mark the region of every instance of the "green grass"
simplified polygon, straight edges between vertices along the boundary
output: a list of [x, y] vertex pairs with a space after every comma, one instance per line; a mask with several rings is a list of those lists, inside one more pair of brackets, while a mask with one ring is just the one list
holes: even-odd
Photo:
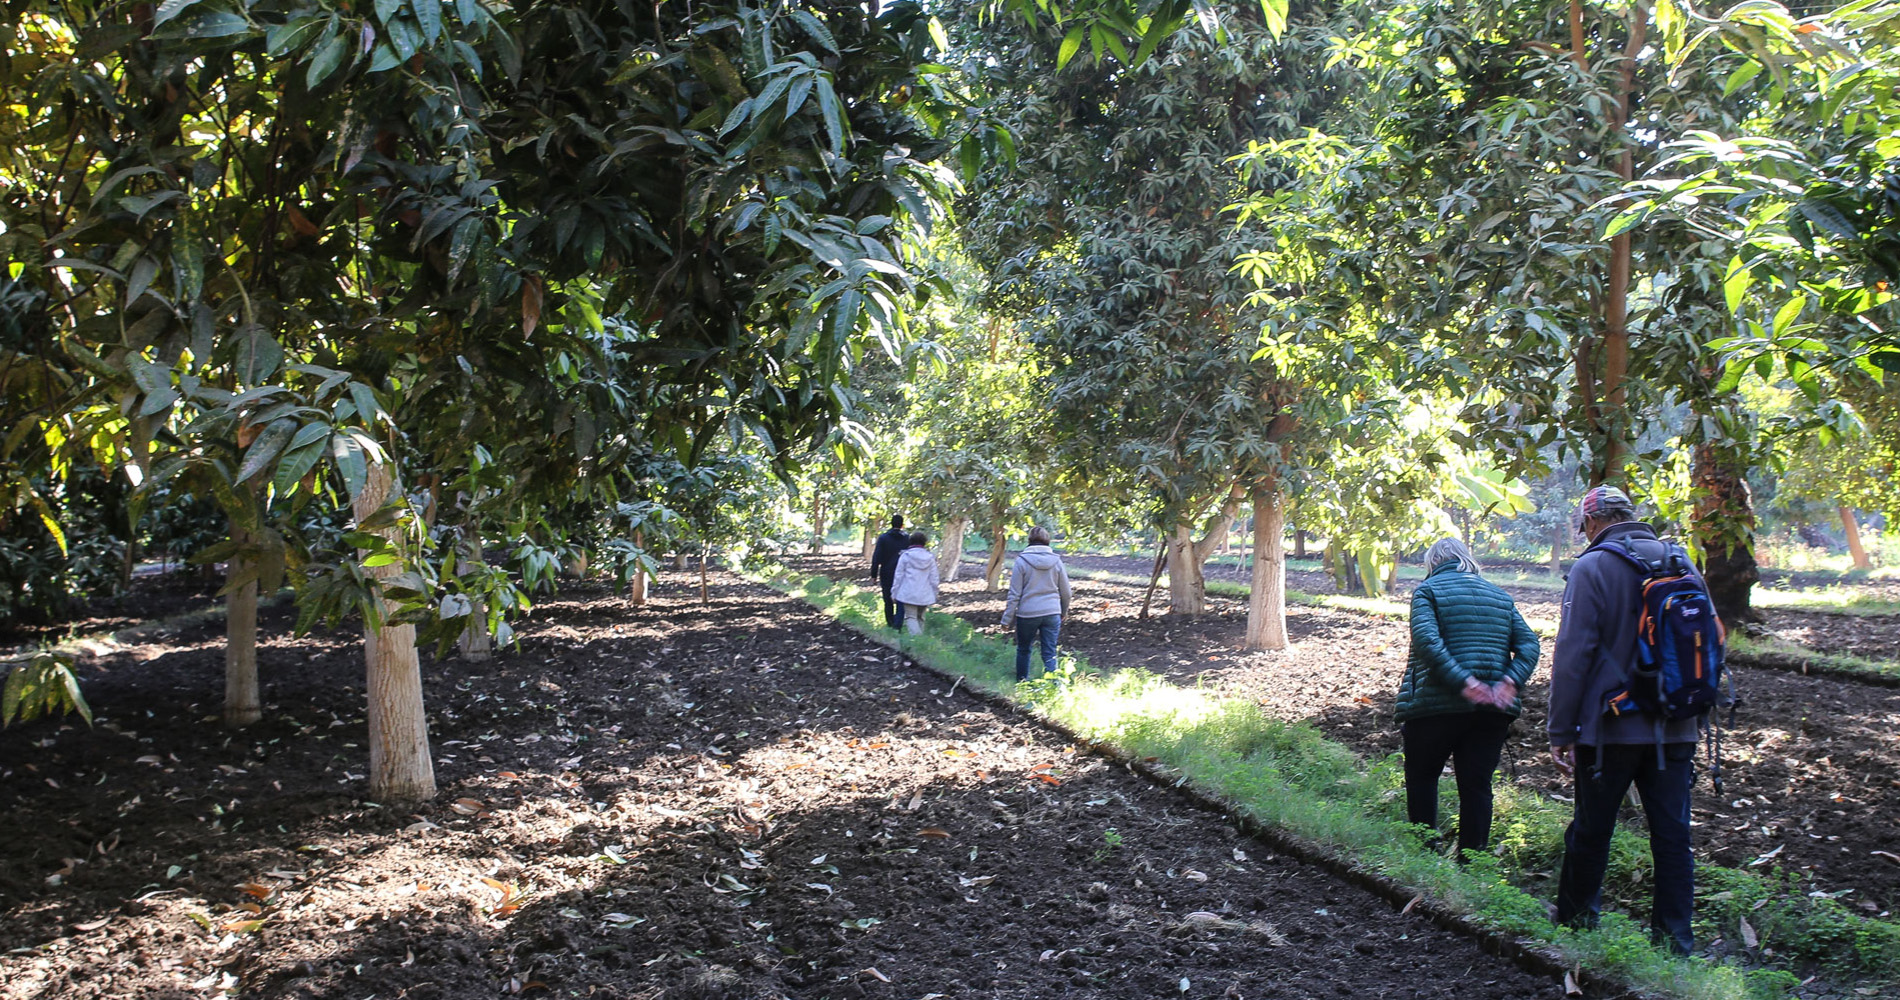
[[1788, 590], [1760, 585], [1752, 590], [1751, 601], [1757, 608], [1825, 612], [1861, 616], [1900, 615], [1900, 601], [1885, 598], [1856, 587], [1834, 585], [1825, 587]]
[[1767, 665], [1763, 658], [1774, 658], [1782, 661], [1779, 665], [1789, 664], [1833, 672], [1891, 679], [1900, 678], [1900, 662], [1818, 651], [1792, 642], [1775, 638], [1753, 638], [1737, 633], [1731, 633], [1728, 642], [1729, 656], [1742, 658], [1743, 662], [1753, 661]]
[[[1101, 675], [1079, 659], [1065, 658], [1063, 679], [1013, 682], [1013, 645], [1007, 637], [980, 633], [952, 615], [933, 615], [926, 634], [895, 641], [913, 658], [1014, 701], [1063, 729], [1132, 757], [1150, 757], [1246, 814], [1437, 900], [1498, 932], [1537, 941], [1594, 973], [1622, 980], [1655, 995], [1700, 1000], [1779, 996], [1798, 981], [1785, 967], [1745, 969], [1735, 965], [1674, 958], [1648, 945], [1646, 931], [1621, 915], [1608, 915], [1596, 931], [1554, 928], [1528, 887], [1554, 872], [1568, 809], [1512, 785], [1499, 788], [1495, 853], [1464, 867], [1425, 849], [1420, 829], [1405, 824], [1398, 757], [1367, 763], [1308, 724], [1271, 719], [1250, 703], [1201, 688], [1183, 688], [1142, 670]], [[1848, 976], [1888, 980], [1900, 964], [1900, 925], [1861, 918], [1831, 899], [1807, 897], [1793, 881], [1785, 884], [1740, 871], [1703, 866], [1699, 933], [1736, 938], [1745, 915], [1780, 962], [1808, 962]], [[773, 584], [879, 641], [889, 641], [871, 592], [823, 578], [780, 577]], [[1631, 830], [1616, 834], [1606, 891], [1621, 889], [1641, 896], [1649, 883], [1647, 841]], [[1455, 790], [1447, 786], [1445, 802], [1455, 802]]]

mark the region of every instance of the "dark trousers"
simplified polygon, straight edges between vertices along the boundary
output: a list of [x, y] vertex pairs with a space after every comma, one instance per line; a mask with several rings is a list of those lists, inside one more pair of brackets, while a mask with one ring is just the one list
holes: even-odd
[[1061, 621], [1061, 614], [1033, 617], [1017, 617], [1015, 626], [1016, 638], [1016, 652], [1015, 665], [1017, 681], [1029, 680], [1032, 648], [1039, 643], [1041, 658], [1046, 673], [1053, 673], [1056, 669], [1056, 653]]
[[1664, 745], [1660, 767], [1656, 745], [1613, 745], [1600, 748], [1576, 746], [1575, 801], [1574, 818], [1567, 830], [1557, 900], [1557, 922], [1571, 926], [1596, 927], [1600, 915], [1601, 892], [1618, 810], [1632, 783], [1636, 787], [1648, 824], [1654, 868], [1651, 941], [1684, 955], [1693, 950], [1693, 863], [1690, 835], [1690, 805], [1696, 743], [1673, 743]]
[[1481, 711], [1414, 718], [1401, 726], [1408, 821], [1437, 828], [1439, 779], [1448, 758], [1452, 763], [1460, 801], [1458, 851], [1483, 850], [1488, 846], [1493, 814], [1492, 780], [1513, 718], [1499, 713]]
[[884, 615], [887, 626], [894, 629], [899, 628], [902, 623], [902, 606], [892, 598], [892, 589], [894, 582], [894, 577], [889, 578], [880, 578], [879, 583], [883, 600]]

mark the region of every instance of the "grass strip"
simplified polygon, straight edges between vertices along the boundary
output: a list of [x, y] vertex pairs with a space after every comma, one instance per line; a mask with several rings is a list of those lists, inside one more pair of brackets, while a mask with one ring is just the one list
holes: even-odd
[[[1646, 930], [1621, 914], [1607, 914], [1598, 930], [1576, 931], [1550, 925], [1542, 902], [1523, 888], [1557, 864], [1568, 810], [1508, 784], [1497, 791], [1497, 851], [1462, 867], [1424, 848], [1419, 831], [1403, 820], [1402, 772], [1396, 756], [1369, 765], [1310, 725], [1271, 719], [1246, 700], [1174, 685], [1144, 670], [1101, 675], [1079, 659], [1065, 659], [1063, 677], [1018, 685], [1013, 680], [1013, 642], [1007, 637], [979, 632], [953, 615], [932, 615], [928, 633], [896, 636], [894, 644], [918, 661], [1011, 703], [1072, 734], [1138, 762], [1151, 757], [1224, 808], [1311, 846], [1362, 873], [1429, 897], [1476, 928], [1653, 995], [1698, 1000], [1779, 996], [1801, 981], [1790, 969], [1801, 962], [1865, 981], [1890, 980], [1900, 968], [1900, 925], [1857, 917], [1832, 898], [1803, 895], [1794, 875], [1775, 878], [1707, 865], [1699, 867], [1701, 931], [1745, 940], [1740, 921], [1747, 919], [1766, 967], [1674, 958], [1648, 944]], [[892, 642], [874, 594], [850, 583], [783, 574], [767, 582], [880, 642]], [[1649, 885], [1647, 840], [1632, 831], [1618, 830], [1606, 889]]]

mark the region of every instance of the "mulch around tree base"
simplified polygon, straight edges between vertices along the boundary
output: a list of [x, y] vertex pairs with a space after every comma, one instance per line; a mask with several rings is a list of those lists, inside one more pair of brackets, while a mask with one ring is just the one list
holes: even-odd
[[9, 997], [468, 997], [474, 996], [745, 997], [1559, 997], [1562, 987], [1482, 953], [1477, 945], [1267, 848], [1106, 760], [1077, 753], [1044, 728], [992, 709], [799, 604], [765, 589], [717, 576], [709, 609], [685, 581], [662, 584], [644, 609], [602, 592], [545, 603], [524, 629], [524, 649], [485, 664], [424, 661], [441, 795], [424, 808], [388, 808], [365, 801], [360, 644], [349, 634], [289, 638], [284, 612], [267, 613], [260, 657], [269, 708], [264, 723], [236, 734], [201, 720], [219, 705], [223, 650], [216, 630], [198, 625], [84, 667], [101, 727], [33, 725], [0, 733], [0, 934], [11, 949], [0, 961]]
[[[1724, 795], [1714, 796], [1706, 776], [1698, 776], [1692, 819], [1699, 857], [1731, 868], [1793, 874], [1802, 890], [1840, 893], [1842, 903], [1870, 917], [1900, 909], [1900, 864], [1893, 861], [1900, 822], [1900, 689], [1738, 665], [1734, 676], [1745, 703], [1724, 738]], [[1185, 685], [1203, 684], [1255, 701], [1276, 718], [1307, 719], [1369, 761], [1400, 750], [1392, 703], [1408, 654], [1409, 632], [1405, 622], [1305, 605], [1289, 607], [1290, 650], [1270, 653], [1241, 653], [1246, 610], [1242, 600], [1210, 595], [1207, 614], [1196, 618], [1168, 615], [1165, 581], [1150, 619], [1137, 618], [1143, 587], [1077, 578], [1073, 611], [1061, 643], [1103, 670], [1143, 668]], [[1538, 673], [1524, 692], [1525, 714], [1512, 730], [1501, 771], [1509, 780], [1567, 801], [1573, 790], [1550, 762], [1544, 733], [1550, 645], [1547, 640]], [[980, 564], [966, 561], [959, 580], [945, 586], [945, 608], [981, 628], [996, 628], [1005, 595], [984, 593]], [[855, 558], [800, 557], [800, 567], [844, 577], [862, 574]], [[1645, 886], [1611, 887], [1646, 907]], [[1126, 573], [1130, 559], [1114, 567]]]

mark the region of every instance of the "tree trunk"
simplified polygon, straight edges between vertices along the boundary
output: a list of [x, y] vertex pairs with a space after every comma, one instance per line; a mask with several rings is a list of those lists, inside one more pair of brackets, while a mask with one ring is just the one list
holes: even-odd
[[824, 502], [822, 496], [814, 496], [813, 517], [814, 521], [812, 538], [810, 544], [810, 551], [816, 553], [822, 551], [826, 535], [826, 529], [824, 515]]
[[1303, 529], [1296, 528], [1294, 532], [1294, 546], [1293, 559], [1304, 560], [1308, 557], [1306, 548], [1307, 532]]
[[1276, 482], [1270, 478], [1255, 487], [1252, 499], [1254, 513], [1253, 560], [1247, 627], [1244, 648], [1248, 650], [1279, 650], [1287, 647], [1285, 599], [1284, 502]]
[[587, 575], [589, 567], [589, 556], [584, 550], [573, 554], [565, 563], [563, 569], [563, 574], [568, 577], [576, 579], [584, 579]]
[[873, 526], [868, 525], [863, 528], [862, 547], [862, 559], [868, 564], [875, 554], [875, 547], [878, 533]]
[[[469, 662], [486, 662], [492, 658], [492, 638], [488, 626], [485, 602], [478, 597], [471, 597], [472, 607], [467, 624], [457, 641], [458, 651], [462, 659]], [[473, 571], [482, 567], [482, 549], [480, 541], [477, 537], [464, 555], [465, 562], [458, 566], [458, 576]], [[468, 565], [469, 560], [473, 562], [473, 566]]]
[[1144, 620], [1148, 618], [1159, 579], [1161, 575], [1169, 548], [1168, 540], [1166, 535], [1162, 535], [1157, 549], [1157, 553], [1151, 573], [1151, 578], [1146, 590], [1138, 618]]
[[[260, 690], [256, 657], [258, 583], [254, 575], [252, 579], [227, 595], [227, 640], [225, 652], [226, 682], [223, 723], [226, 727], [238, 728], [257, 723], [261, 717]], [[254, 558], [241, 551], [228, 560], [227, 579], [237, 579], [246, 572], [255, 573]], [[247, 531], [232, 525], [231, 538], [241, 546], [250, 544], [253, 540]]]
[[1177, 524], [1168, 549], [1167, 566], [1170, 589], [1170, 613], [1177, 614], [1199, 615], [1205, 612], [1205, 579], [1192, 535], [1192, 527], [1188, 524]]
[[1838, 510], [1849, 551], [1852, 557], [1853, 568], [1857, 570], [1867, 570], [1872, 568], [1872, 564], [1863, 544], [1857, 520], [1852, 509], [1844, 505], [1839, 505]]
[[1246, 493], [1245, 488], [1236, 482], [1230, 489], [1219, 510], [1211, 516], [1199, 541], [1193, 539], [1191, 522], [1178, 522], [1168, 556], [1170, 591], [1170, 613], [1197, 615], [1204, 613], [1206, 608], [1205, 561], [1227, 538]]
[[996, 592], [1000, 586], [1000, 580], [1007, 556], [1007, 540], [1005, 524], [999, 516], [991, 524], [991, 552], [985, 568], [986, 592]]
[[688, 553], [684, 550], [676, 551], [673, 562], [673, 567], [676, 571], [685, 572], [690, 570], [690, 558]]
[[[365, 624], [366, 683], [370, 753], [369, 794], [382, 803], [421, 801], [436, 795], [413, 624], [393, 625], [384, 622], [379, 625]], [[353, 501], [353, 511], [359, 524], [379, 511], [395, 487], [390, 468], [385, 463], [370, 464], [364, 489]], [[401, 562], [363, 569], [366, 575], [380, 579], [396, 575], [402, 570]], [[390, 526], [377, 531], [393, 536], [397, 528]], [[393, 602], [384, 602], [384, 614], [394, 609]]]
[[1563, 579], [1562, 556], [1569, 537], [1569, 526], [1567, 520], [1560, 520], [1554, 528], [1552, 534], [1550, 566], [1553, 577], [1559, 580]]
[[1692, 473], [1695, 500], [1692, 523], [1704, 560], [1703, 572], [1710, 596], [1722, 620], [1731, 626], [1761, 619], [1751, 606], [1751, 590], [1760, 577], [1752, 549], [1752, 537], [1755, 520], [1745, 481], [1735, 463], [1720, 452], [1719, 446], [1706, 442], [1696, 445]]
[[699, 560], [700, 595], [702, 606], [710, 606], [708, 582], [708, 570], [709, 546], [701, 550]]
[[[630, 581], [629, 603], [634, 606], [643, 606], [647, 603], [649, 582], [647, 573], [643, 563], [636, 565], [635, 571]], [[635, 530], [633, 540], [635, 545], [644, 557], [645, 552], [643, 531]]]
[[954, 581], [959, 571], [965, 536], [970, 522], [967, 518], [957, 517], [951, 519], [946, 525], [939, 549], [940, 581], [946, 583]]
[[1385, 583], [1385, 589], [1387, 593], [1395, 592], [1399, 582], [1399, 569], [1401, 554], [1399, 550], [1395, 548], [1392, 552], [1390, 562], [1387, 568]]

